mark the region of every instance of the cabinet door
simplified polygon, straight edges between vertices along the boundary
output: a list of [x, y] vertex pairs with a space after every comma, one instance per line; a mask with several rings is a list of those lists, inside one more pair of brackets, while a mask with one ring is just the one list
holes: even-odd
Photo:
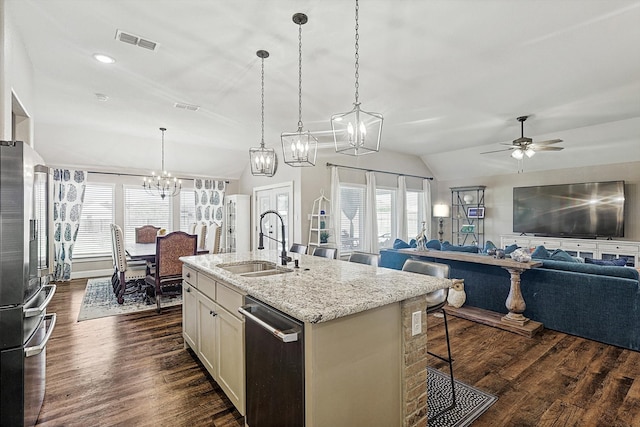
[[223, 309], [220, 309], [217, 321], [219, 342], [218, 351], [218, 364], [219, 372], [217, 381], [228, 397], [236, 407], [241, 414], [244, 415], [245, 409], [245, 370], [244, 347], [244, 330], [242, 321]]
[[183, 282], [182, 292], [183, 300], [182, 320], [183, 324], [183, 336], [185, 345], [185, 349], [187, 345], [197, 352], [198, 345], [197, 344], [197, 304], [198, 292], [194, 287], [186, 282]]
[[198, 340], [199, 344], [197, 353], [201, 361], [213, 378], [217, 380], [216, 362], [217, 338], [216, 324], [219, 309], [217, 304], [200, 294], [197, 303], [198, 329]]

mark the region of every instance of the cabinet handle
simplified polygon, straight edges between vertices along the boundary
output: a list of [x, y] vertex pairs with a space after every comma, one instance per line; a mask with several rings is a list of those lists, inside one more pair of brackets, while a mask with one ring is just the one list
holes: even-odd
[[217, 313], [216, 313], [212, 310], [211, 309], [209, 314], [213, 316], [213, 317], [217, 316]]
[[187, 272], [186, 275], [187, 278], [190, 278], [191, 277], [189, 272]]
[[191, 288], [186, 288], [186, 292], [190, 292], [189, 293], [191, 292]]

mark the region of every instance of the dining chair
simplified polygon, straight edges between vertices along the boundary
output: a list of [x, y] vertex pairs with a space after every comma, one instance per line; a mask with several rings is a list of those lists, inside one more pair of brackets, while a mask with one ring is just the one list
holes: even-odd
[[289, 248], [289, 252], [302, 254], [306, 254], [307, 250], [307, 246], [301, 244], [293, 243], [290, 249]]
[[152, 225], [143, 225], [145, 226], [135, 228], [135, 243], [155, 243], [158, 232], [161, 228], [160, 227], [156, 227]]
[[196, 225], [192, 234], [195, 234], [197, 237], [197, 249], [200, 250], [205, 248], [206, 242], [207, 225], [206, 224], [202, 222], [198, 222]]
[[160, 296], [176, 296], [181, 294], [182, 290], [182, 263], [179, 259], [180, 257], [194, 255], [197, 253], [197, 236], [180, 231], [176, 231], [163, 236], [158, 236], [156, 242], [156, 258], [155, 273], [146, 275], [145, 281], [149, 289], [153, 289], [153, 294], [155, 298], [158, 313], [161, 313]]
[[352, 252], [347, 261], [351, 262], [370, 265], [373, 266], [378, 266], [379, 260], [379, 256], [378, 254], [362, 252]]
[[[451, 404], [447, 407], [440, 410], [427, 420], [431, 421], [439, 417], [456, 406], [455, 383], [453, 369], [453, 360], [452, 358], [446, 312], [443, 307], [446, 305], [449, 288], [444, 288], [427, 294], [426, 299], [427, 303], [426, 314], [433, 313], [437, 311], [441, 311], [443, 315], [448, 355], [448, 357], [444, 357], [427, 351], [428, 354], [448, 363], [450, 372], [451, 396]], [[407, 259], [404, 264], [402, 270], [441, 278], [449, 278], [450, 273], [450, 269], [449, 265], [445, 264], [412, 259]]]
[[135, 285], [129, 288], [130, 293], [139, 291], [142, 287], [143, 282], [147, 274], [147, 267], [145, 263], [129, 263], [127, 260], [122, 229], [117, 224], [111, 224], [113, 252], [118, 281], [114, 286], [114, 290], [119, 304], [124, 303], [124, 296], [127, 289], [127, 285]]
[[196, 223], [194, 222], [189, 225], [188, 235], [189, 234], [195, 234], [195, 231]]
[[316, 247], [313, 252], [313, 256], [325, 257], [326, 258], [336, 259], [337, 254], [337, 250], [335, 248], [317, 247]]
[[207, 234], [205, 247], [208, 246], [210, 254], [216, 254], [220, 252], [220, 243], [222, 226], [213, 222], [209, 225]]

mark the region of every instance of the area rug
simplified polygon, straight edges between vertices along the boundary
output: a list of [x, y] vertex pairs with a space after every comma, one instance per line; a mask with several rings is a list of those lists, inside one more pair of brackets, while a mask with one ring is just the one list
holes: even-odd
[[[456, 407], [428, 423], [428, 427], [464, 427], [468, 426], [481, 415], [493, 404], [497, 401], [497, 397], [456, 380], [455, 382], [456, 400]], [[435, 415], [440, 409], [445, 408], [450, 405], [451, 399], [451, 391], [450, 376], [432, 368], [427, 367], [428, 407], [428, 417]]]
[[[78, 317], [78, 322], [98, 318], [149, 310], [156, 310], [156, 303], [147, 301], [143, 293], [139, 292], [137, 293], [125, 294], [123, 304], [118, 304], [116, 296], [113, 291], [110, 277], [89, 279], [87, 284], [85, 293]], [[161, 307], [165, 307], [181, 305], [182, 301], [181, 295], [174, 297], [161, 297]]]

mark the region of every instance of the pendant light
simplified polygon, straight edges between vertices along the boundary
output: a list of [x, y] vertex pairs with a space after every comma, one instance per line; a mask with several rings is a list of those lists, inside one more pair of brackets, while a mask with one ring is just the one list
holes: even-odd
[[299, 26], [299, 34], [298, 38], [299, 42], [299, 89], [298, 93], [299, 97], [299, 113], [298, 128], [296, 132], [288, 133], [284, 131], [281, 135], [281, 140], [285, 163], [294, 167], [302, 167], [315, 166], [318, 141], [309, 131], [303, 131], [302, 112], [302, 25], [308, 21], [308, 17], [302, 13], [295, 13], [292, 18], [293, 22]]
[[181, 180], [179, 180], [166, 171], [164, 159], [164, 135], [166, 128], [162, 127], [158, 129], [162, 132], [161, 171], [157, 176], [154, 171], [150, 176], [143, 178], [143, 187], [149, 194], [158, 195], [163, 199], [167, 196], [172, 197], [180, 194], [181, 188]]
[[262, 176], [273, 177], [277, 168], [277, 157], [274, 148], [265, 148], [264, 137], [264, 59], [269, 57], [269, 52], [264, 50], [260, 50], [255, 53], [262, 60], [261, 83], [261, 131], [262, 133], [260, 147], [254, 147], [249, 150], [250, 156], [251, 172], [253, 176]]
[[350, 112], [334, 114], [331, 118], [331, 123], [336, 152], [344, 154], [356, 156], [373, 153], [379, 151], [383, 120], [382, 114], [361, 110], [359, 98], [359, 9], [358, 0], [356, 0], [355, 15], [355, 98], [354, 107]]

